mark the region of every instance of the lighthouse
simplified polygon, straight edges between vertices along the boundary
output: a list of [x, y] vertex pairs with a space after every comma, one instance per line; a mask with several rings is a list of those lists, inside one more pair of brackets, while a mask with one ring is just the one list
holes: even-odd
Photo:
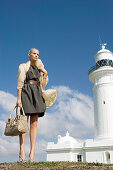
[[94, 120], [95, 134], [93, 139], [87, 139], [83, 141], [79, 141], [75, 139], [69, 135], [69, 131], [68, 133], [67, 131], [66, 136], [57, 135], [58, 138], [57, 143], [52, 142], [48, 142], [47, 149], [46, 148], [47, 156], [47, 161], [60, 161], [89, 162], [93, 162], [97, 163], [98, 162], [100, 163], [113, 164], [113, 53], [107, 49], [106, 48], [106, 44], [101, 44], [101, 48], [94, 57], [96, 62], [95, 66], [91, 67], [89, 71], [88, 70], [89, 79], [94, 85], [93, 89], [94, 99]]
[[96, 140], [107, 139], [113, 139], [113, 53], [104, 47], [106, 47], [106, 44], [102, 44], [101, 46], [101, 50], [97, 52], [98, 53], [94, 56], [96, 64], [96, 65], [92, 67], [91, 68], [88, 73], [89, 75], [89, 79], [94, 85], [93, 89], [94, 101], [94, 121], [95, 131], [95, 135], [94, 139]]

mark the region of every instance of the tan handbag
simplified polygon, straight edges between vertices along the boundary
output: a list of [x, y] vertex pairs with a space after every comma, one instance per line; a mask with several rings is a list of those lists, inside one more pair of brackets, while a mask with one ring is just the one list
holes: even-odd
[[[21, 115], [20, 112], [20, 108], [19, 110], [17, 106], [15, 106], [10, 115], [6, 123], [6, 125], [4, 135], [9, 136], [13, 136], [22, 135], [20, 134], [25, 133], [29, 131], [27, 117], [24, 112], [23, 107], [21, 107], [22, 113]], [[15, 118], [11, 118], [12, 115], [15, 109], [16, 109], [16, 116]]]

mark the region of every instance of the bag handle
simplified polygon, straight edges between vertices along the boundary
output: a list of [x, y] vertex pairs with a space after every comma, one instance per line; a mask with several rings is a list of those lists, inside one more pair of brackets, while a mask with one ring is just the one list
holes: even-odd
[[10, 116], [9, 114], [9, 119], [11, 119], [11, 117], [14, 111], [17, 107], [20, 107], [22, 110], [24, 116], [25, 114], [23, 109], [24, 108], [16, 105], [11, 112]]
[[20, 116], [20, 114], [18, 114], [18, 109], [17, 111], [18, 107], [20, 109], [22, 109], [22, 114], [25, 115], [25, 114], [24, 110], [22, 106], [17, 106], [16, 109], [16, 116]]

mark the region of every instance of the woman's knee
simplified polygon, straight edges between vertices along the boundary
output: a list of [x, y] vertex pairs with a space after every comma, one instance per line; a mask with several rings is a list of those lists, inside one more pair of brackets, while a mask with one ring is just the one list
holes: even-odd
[[37, 126], [38, 115], [39, 114], [30, 116], [30, 126]]

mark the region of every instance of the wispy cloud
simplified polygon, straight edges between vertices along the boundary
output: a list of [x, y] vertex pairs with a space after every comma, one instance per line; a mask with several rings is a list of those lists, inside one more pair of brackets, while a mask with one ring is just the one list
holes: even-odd
[[16, 98], [13, 94], [7, 93], [9, 92], [0, 91], [0, 105], [6, 112], [7, 110], [7, 112], [12, 110], [16, 103]]
[[[69, 87], [63, 86], [53, 87], [57, 89], [58, 95], [57, 99], [55, 103], [51, 108], [47, 110], [44, 117], [38, 119], [38, 134], [37, 138], [36, 151], [35, 153], [36, 157], [36, 161], [42, 161], [46, 160], [46, 155], [45, 151], [47, 144], [47, 142], [52, 142], [57, 140], [57, 135], [61, 135], [64, 136], [67, 130], [69, 131], [70, 135], [78, 139], [88, 138], [88, 137], [93, 135], [93, 103], [92, 98], [75, 90], [70, 89]], [[6, 161], [17, 161], [18, 159], [19, 145], [18, 141], [19, 143], [18, 137], [8, 137], [4, 136], [5, 120], [7, 116], [8, 119], [8, 115], [14, 106], [16, 102], [16, 97], [9, 93], [4, 92], [0, 90], [0, 108], [4, 109], [7, 113], [6, 115], [2, 115], [3, 119], [1, 120], [0, 121], [0, 157], [2, 157], [1, 162], [5, 160]], [[29, 139], [29, 134], [27, 134], [25, 149], [27, 156], [29, 153], [30, 143], [28, 137]]]
[[92, 98], [88, 96], [74, 90], [72, 90], [69, 88], [65, 86], [60, 86], [58, 87], [53, 87], [57, 89], [58, 95], [57, 100], [55, 104], [51, 109], [52, 110], [50, 113], [48, 109], [46, 113], [46, 114], [39, 122], [39, 132], [40, 134], [45, 136], [47, 139], [50, 138], [56, 137], [59, 133], [63, 135], [67, 130], [71, 133], [70, 134], [76, 138], [86, 138], [91, 135], [93, 134], [94, 123], [93, 116], [93, 103]]

